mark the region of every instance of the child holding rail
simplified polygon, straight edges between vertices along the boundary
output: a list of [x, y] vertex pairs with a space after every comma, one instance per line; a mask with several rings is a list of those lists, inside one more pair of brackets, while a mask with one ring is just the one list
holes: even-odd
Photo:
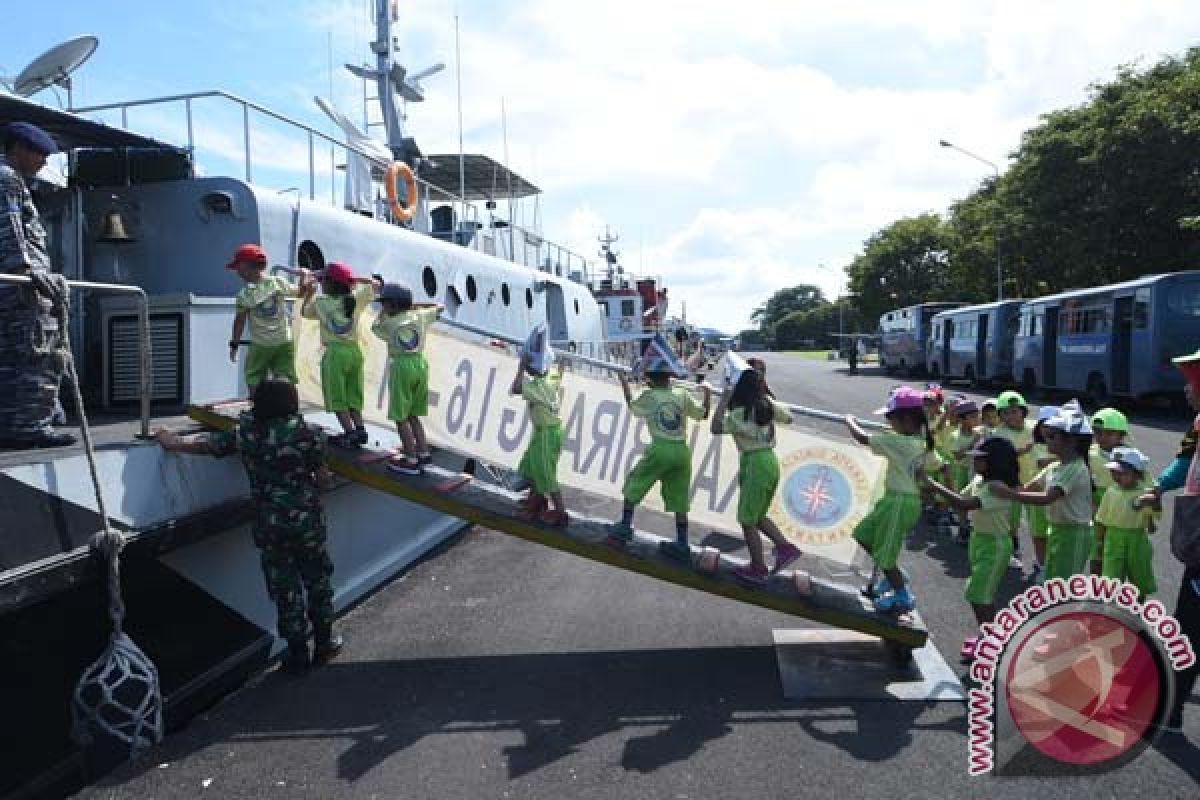
[[419, 475], [432, 458], [421, 418], [428, 413], [429, 366], [424, 354], [429, 329], [442, 311], [442, 306], [436, 303], [414, 304], [409, 288], [388, 282], [380, 287], [377, 300], [382, 307], [371, 331], [387, 345], [390, 366], [388, 376], [389, 398], [388, 418], [395, 423], [402, 442], [404, 456], [388, 462], [388, 469], [406, 475]]
[[565, 527], [569, 521], [557, 476], [557, 470], [563, 442], [563, 432], [560, 413], [563, 392], [562, 381], [564, 362], [560, 361], [557, 371], [551, 374], [550, 365], [553, 360], [548, 344], [545, 324], [539, 324], [531, 334], [521, 354], [517, 371], [510, 388], [510, 394], [525, 398], [534, 430], [528, 446], [518, 466], [518, 472], [531, 483], [530, 493], [520, 503], [523, 514], [556, 527]]
[[236, 311], [229, 343], [231, 361], [235, 362], [242, 335], [248, 323], [250, 335], [250, 344], [244, 367], [245, 380], [251, 396], [258, 384], [270, 376], [296, 384], [295, 352], [287, 300], [300, 295], [300, 290], [284, 278], [267, 274], [267, 254], [258, 244], [246, 244], [239, 247], [226, 267], [237, 274], [246, 285], [235, 296]]
[[921, 514], [921, 497], [918, 483], [929, 455], [934, 449], [934, 443], [923, 405], [923, 394], [907, 385], [892, 390], [885, 407], [876, 412], [884, 414], [893, 431], [866, 434], [851, 414], [845, 420], [853, 438], [887, 461], [885, 494], [855, 529], [854, 537], [870, 556], [884, 577], [867, 591], [876, 597], [875, 606], [878, 611], [899, 613], [913, 610], [915, 599], [902, 572], [897, 567], [897, 558], [905, 538], [918, 522]]
[[[772, 571], [779, 572], [800, 557], [801, 551], [787, 540], [768, 515], [780, 478], [779, 463], [774, 451], [776, 442], [775, 423], [791, 423], [792, 417], [784, 407], [772, 401], [761, 374], [747, 364], [734, 385], [723, 393], [711, 423], [712, 435], [729, 434], [733, 436], [739, 455], [737, 520], [743, 531], [750, 556], [750, 563], [733, 569], [735, 577], [752, 584], [760, 584], [766, 581]], [[774, 543], [775, 561], [773, 570], [767, 569], [760, 532]]]
[[[991, 489], [991, 482], [996, 481], [1012, 489], [1017, 489], [1019, 471], [1017, 454], [1008, 439], [993, 436], [987, 439], [966, 454], [973, 459], [974, 477], [960, 493], [927, 478], [927, 485], [961, 511], [969, 513], [971, 520], [971, 531], [968, 554], [971, 571], [965, 590], [965, 599], [970, 603], [978, 626], [990, 622], [995, 615], [995, 595], [1007, 569], [1012, 552], [1011, 528], [1012, 524], [1011, 500], [1000, 497]], [[962, 660], [967, 663], [974, 658], [978, 638], [973, 636], [964, 641], [961, 651]]]
[[1145, 477], [1149, 462], [1145, 455], [1135, 448], [1118, 446], [1113, 449], [1105, 466], [1112, 479], [1112, 485], [1106, 489], [1095, 516], [1097, 538], [1104, 541], [1102, 572], [1104, 576], [1129, 581], [1138, 587], [1143, 603], [1146, 596], [1156, 591], [1157, 585], [1152, 564], [1153, 551], [1149, 537], [1156, 530], [1156, 523], [1162, 505], [1154, 495], [1149, 502], [1141, 502], [1140, 498], [1147, 490], [1149, 485]]

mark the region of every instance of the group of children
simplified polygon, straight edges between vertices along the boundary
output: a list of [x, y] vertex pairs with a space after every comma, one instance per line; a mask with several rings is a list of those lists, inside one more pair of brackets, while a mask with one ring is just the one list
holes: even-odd
[[[904, 539], [920, 518], [923, 491], [967, 517], [959, 530], [967, 532], [971, 573], [964, 594], [980, 624], [993, 619], [995, 596], [1006, 569], [1019, 557], [1019, 528], [1023, 508], [1035, 551], [1034, 570], [1047, 579], [1088, 572], [1130, 581], [1144, 596], [1156, 590], [1150, 541], [1161, 506], [1148, 490], [1148, 459], [1128, 444], [1129, 422], [1119, 410], [1105, 407], [1088, 418], [1074, 399], [1060, 407], [1042, 407], [1036, 422], [1028, 418], [1028, 407], [1020, 393], [1008, 390], [980, 408], [975, 402], [962, 397], [945, 409], [938, 386], [921, 391], [904, 385], [893, 390], [883, 413], [892, 430], [868, 435], [851, 415], [846, 420], [852, 436], [887, 461], [886, 491], [880, 501], [860, 523], [853, 535], [871, 556], [882, 577], [864, 590], [883, 612], [904, 612], [915, 607], [915, 599], [895, 561]], [[973, 659], [976, 640], [970, 637], [961, 648], [964, 660]], [[989, 405], [996, 415], [989, 420]]]

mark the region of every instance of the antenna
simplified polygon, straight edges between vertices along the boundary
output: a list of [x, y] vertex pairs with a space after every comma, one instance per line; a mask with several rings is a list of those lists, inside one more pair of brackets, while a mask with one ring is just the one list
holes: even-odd
[[13, 83], [13, 90], [18, 96], [27, 97], [52, 86], [58, 86], [67, 89], [67, 107], [72, 109], [72, 83], [70, 75], [82, 65], [95, 51], [100, 41], [93, 35], [81, 35], [52, 47], [35, 59], [19, 73]]

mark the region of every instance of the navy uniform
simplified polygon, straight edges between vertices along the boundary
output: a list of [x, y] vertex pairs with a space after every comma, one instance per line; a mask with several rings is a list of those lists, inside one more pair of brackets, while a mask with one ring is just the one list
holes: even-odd
[[18, 285], [0, 283], [0, 447], [12, 448], [58, 446], [74, 443], [74, 437], [53, 432], [52, 423], [59, 407], [58, 394], [65, 367], [61, 332], [66, 323], [69, 292], [63, 276], [53, 273], [47, 249], [47, 237], [22, 171], [27, 172], [57, 150], [52, 137], [29, 123], [11, 123], [5, 131], [5, 154], [0, 160], [0, 273], [30, 275], [34, 283]]

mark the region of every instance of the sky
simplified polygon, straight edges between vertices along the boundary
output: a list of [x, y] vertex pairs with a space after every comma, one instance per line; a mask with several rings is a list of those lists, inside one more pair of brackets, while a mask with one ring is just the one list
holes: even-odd
[[[426, 154], [458, 152], [454, 17], [460, 26], [464, 150], [506, 159], [510, 167], [542, 189], [536, 215], [545, 236], [593, 260], [606, 225], [620, 236], [617, 248], [628, 271], [661, 277], [671, 291], [673, 314], [686, 305], [687, 321], [736, 333], [771, 292], [800, 283], [815, 283], [832, 299], [846, 287], [844, 270], [868, 236], [898, 218], [947, 208], [993, 173], [986, 164], [937, 144], [943, 138], [1004, 169], [1024, 130], [1036, 125], [1040, 114], [1086, 101], [1088, 84], [1110, 80], [1119, 64], [1150, 64], [1200, 43], [1200, 19], [1192, 3], [1173, 0], [996, 2], [759, 0], [745, 5], [716, 0], [505, 0], [399, 0], [399, 59], [412, 70], [443, 61], [448, 69], [425, 81], [427, 101], [408, 108], [408, 130]], [[362, 119], [362, 85], [340, 65], [369, 59], [370, 0], [214, 0], [183, 4], [145, 0], [63, 0], [50, 6], [23, 5], [0, 31], [0, 75], [11, 76], [50, 45], [84, 32], [100, 36], [100, 48], [75, 78], [75, 107], [220, 88], [334, 134], [335, 129], [312, 102], [313, 95], [329, 96], [350, 119]], [[241, 122], [229, 107], [197, 103], [198, 161], [207, 174], [241, 174]], [[278, 188], [299, 183], [294, 169], [308, 164], [307, 142], [278, 125], [254, 123], [255, 180]], [[132, 113], [130, 126], [183, 144], [187, 135], [180, 109], [156, 108]], [[326, 151], [316, 164], [321, 192], [334, 183]], [[51, 105], [65, 101], [46, 91], [37, 98]], [[533, 222], [532, 205], [518, 221]]]

